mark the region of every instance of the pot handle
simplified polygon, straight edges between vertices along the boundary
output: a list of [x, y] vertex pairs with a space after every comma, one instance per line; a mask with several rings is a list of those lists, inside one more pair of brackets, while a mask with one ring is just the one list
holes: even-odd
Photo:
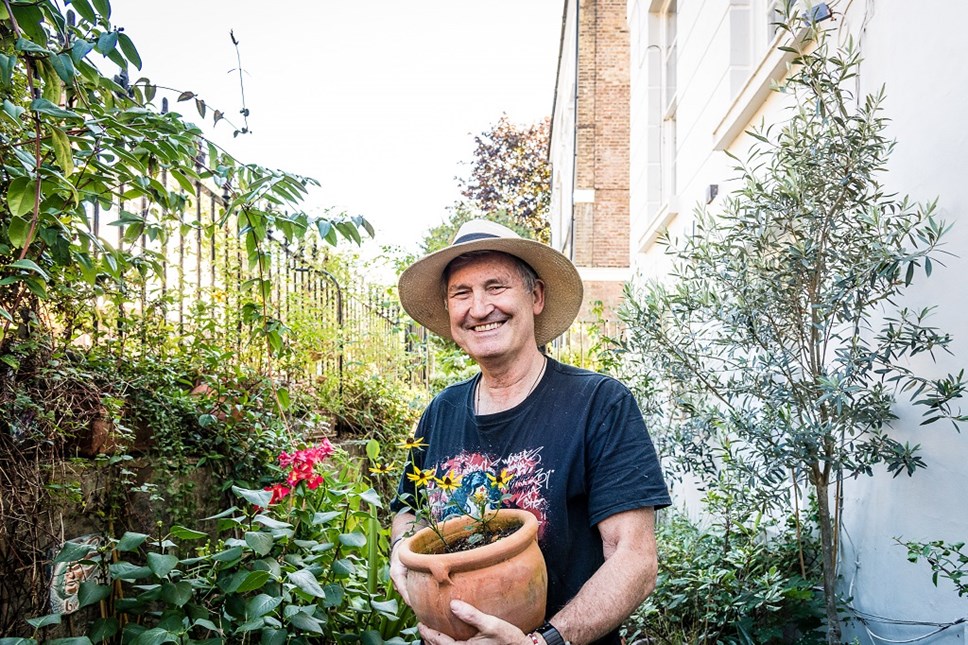
[[440, 586], [447, 586], [453, 584], [449, 574], [449, 568], [441, 563], [439, 562], [432, 562], [429, 566], [431, 574]]

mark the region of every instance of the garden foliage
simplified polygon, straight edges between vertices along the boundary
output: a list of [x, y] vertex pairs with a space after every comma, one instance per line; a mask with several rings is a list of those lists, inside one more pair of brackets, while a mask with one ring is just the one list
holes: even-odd
[[911, 475], [924, 466], [916, 445], [894, 438], [895, 402], [899, 395], [923, 411], [923, 425], [949, 419], [956, 426], [965, 419], [955, 404], [965, 390], [964, 374], [919, 374], [911, 357], [930, 357], [947, 350], [952, 337], [929, 324], [932, 307], [911, 309], [903, 304], [907, 289], [938, 267], [947, 225], [936, 217], [934, 203], [919, 204], [891, 193], [881, 182], [894, 144], [885, 134], [884, 91], [856, 98], [851, 92], [861, 59], [851, 43], [836, 47], [821, 27], [792, 14], [780, 28], [787, 34], [792, 62], [788, 78], [778, 89], [788, 110], [780, 122], [749, 131], [754, 143], [747, 154], [736, 160], [737, 186], [716, 211], [697, 211], [693, 236], [666, 240], [675, 267], [669, 280], [630, 289], [624, 314], [629, 336], [621, 349], [643, 399], [671, 474], [687, 474], [710, 486], [726, 468], [768, 502], [764, 514], [791, 515], [790, 500], [801, 501], [805, 489], [816, 501], [809, 518], [819, 533], [828, 643], [840, 643], [837, 554], [844, 488], [853, 477], [873, 475], [879, 467], [894, 475]]

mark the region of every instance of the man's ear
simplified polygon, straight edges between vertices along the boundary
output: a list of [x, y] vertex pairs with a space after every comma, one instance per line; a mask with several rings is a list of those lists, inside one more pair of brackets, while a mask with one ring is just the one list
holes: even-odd
[[534, 315], [538, 315], [543, 311], [545, 304], [545, 286], [542, 280], [538, 279], [535, 283], [534, 289], [532, 293], [533, 299], [533, 311]]

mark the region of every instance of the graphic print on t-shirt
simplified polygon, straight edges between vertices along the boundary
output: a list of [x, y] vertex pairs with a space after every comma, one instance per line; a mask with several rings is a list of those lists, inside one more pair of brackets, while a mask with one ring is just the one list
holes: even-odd
[[548, 502], [546, 495], [549, 478], [554, 471], [544, 469], [541, 465], [541, 448], [534, 448], [496, 459], [477, 452], [464, 451], [437, 465], [437, 472], [443, 476], [448, 475], [456, 485], [449, 491], [436, 484], [428, 485], [428, 494], [432, 513], [439, 520], [462, 514], [477, 515], [480, 507], [492, 510], [501, 506], [502, 497], [506, 496], [503, 506], [523, 509], [531, 512], [539, 520], [539, 539], [546, 525]]

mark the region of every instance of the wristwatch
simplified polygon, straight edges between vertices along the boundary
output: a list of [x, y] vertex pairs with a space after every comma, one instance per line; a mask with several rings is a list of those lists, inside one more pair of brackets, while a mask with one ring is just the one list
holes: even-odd
[[540, 634], [548, 645], [571, 645], [570, 642], [564, 640], [563, 638], [556, 628], [550, 623], [550, 622], [546, 622], [534, 632]]

